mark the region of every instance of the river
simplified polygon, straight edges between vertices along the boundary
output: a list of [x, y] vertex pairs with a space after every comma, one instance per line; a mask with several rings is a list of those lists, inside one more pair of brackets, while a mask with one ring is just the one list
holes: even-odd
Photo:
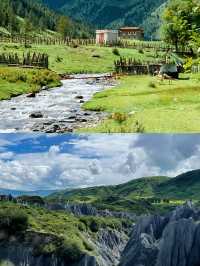
[[26, 97], [29, 95], [21, 95], [10, 100], [6, 100], [0, 101], [0, 133], [9, 132], [32, 132], [34, 131], [50, 133], [61, 132], [72, 132], [77, 128], [91, 125], [96, 123], [106, 115], [104, 113], [84, 111], [81, 107], [84, 102], [89, 100], [93, 95], [93, 94], [102, 90], [109, 86], [109, 87], [113, 86], [113, 81], [104, 79], [101, 75], [96, 78], [93, 76], [87, 80], [86, 75], [77, 75], [72, 79], [62, 80], [62, 86], [57, 88], [42, 90], [33, 97]]

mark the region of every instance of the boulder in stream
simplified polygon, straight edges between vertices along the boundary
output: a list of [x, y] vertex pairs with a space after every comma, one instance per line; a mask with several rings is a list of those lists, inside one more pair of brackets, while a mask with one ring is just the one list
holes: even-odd
[[27, 97], [28, 98], [35, 98], [36, 97], [36, 93], [34, 92], [32, 92], [28, 94]]
[[31, 113], [29, 117], [32, 118], [43, 118], [43, 116], [42, 112], [38, 111], [36, 112]]

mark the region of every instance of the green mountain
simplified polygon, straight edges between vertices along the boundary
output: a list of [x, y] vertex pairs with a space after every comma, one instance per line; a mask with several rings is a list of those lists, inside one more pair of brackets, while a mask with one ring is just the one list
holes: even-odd
[[200, 170], [196, 170], [189, 172], [185, 173], [174, 178], [164, 177], [150, 177], [138, 179], [133, 180], [127, 183], [114, 186], [105, 186], [88, 188], [71, 190], [72, 191], [67, 190], [61, 191], [53, 194], [48, 197], [47, 196], [48, 200], [56, 202], [59, 201], [68, 202], [68, 201], [77, 203], [84, 202], [90, 203], [100, 208], [107, 208], [117, 210], [121, 210], [125, 209], [135, 211], [142, 207], [142, 210], [147, 209], [151, 210], [152, 206], [147, 204], [154, 203], [157, 199], [162, 200], [186, 200], [191, 199], [196, 200], [200, 200]]
[[[47, 36], [55, 35], [57, 30], [57, 25], [59, 20], [61, 16], [61, 12], [51, 10], [50, 8], [39, 0], [35, 1], [36, 0], [0, 0], [0, 34], [16, 34], [23, 33], [26, 26], [27, 22], [29, 23], [28, 27], [30, 32], [43, 32]], [[88, 35], [90, 31], [87, 25], [78, 22], [74, 20], [71, 21], [71, 33], [72, 37], [80, 37]]]
[[51, 30], [55, 30], [56, 22], [58, 15], [53, 11], [52, 11], [47, 7], [35, 1], [29, 0], [1, 0], [0, 3], [0, 18], [1, 16], [0, 25], [2, 27], [4, 27], [9, 30], [15, 32], [19, 32], [21, 29], [21, 19], [28, 19], [34, 27], [43, 28]]
[[[63, 12], [71, 17], [90, 23], [99, 27], [117, 27], [126, 25], [127, 26], [134, 26], [139, 25], [144, 27], [147, 37], [154, 37], [159, 27], [160, 15], [160, 8], [167, 0], [125, 0], [126, 1], [116, 0], [111, 1], [107, 0], [87, 0], [89, 1], [81, 0], [60, 0], [56, 1], [52, 0], [43, 0], [44, 3], [48, 5], [52, 8]], [[148, 23], [149, 20], [152, 23]]]

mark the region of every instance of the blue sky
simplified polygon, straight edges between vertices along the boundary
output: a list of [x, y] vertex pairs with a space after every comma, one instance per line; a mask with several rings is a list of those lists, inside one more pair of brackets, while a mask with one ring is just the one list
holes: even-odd
[[181, 173], [199, 168], [200, 156], [200, 135], [137, 135], [130, 134], [116, 135], [97, 134], [91, 135], [69, 135], [25, 134], [0, 134], [0, 188], [23, 190], [58, 189], [82, 187], [101, 185], [119, 184], [136, 178], [140, 178], [146, 176], [165, 175], [173, 177]]

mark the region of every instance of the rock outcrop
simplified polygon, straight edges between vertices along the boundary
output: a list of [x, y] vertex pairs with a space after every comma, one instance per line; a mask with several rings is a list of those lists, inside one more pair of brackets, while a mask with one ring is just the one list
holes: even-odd
[[176, 210], [163, 217], [157, 215], [148, 217], [143, 217], [140, 221], [134, 228], [129, 241], [124, 250], [121, 259], [120, 266], [200, 266], [200, 223], [199, 225], [200, 217], [200, 213], [192, 206], [191, 202], [189, 202], [183, 206], [176, 208]]
[[64, 210], [77, 216], [83, 216], [81, 215], [92, 216], [111, 217], [128, 219], [136, 221], [137, 217], [135, 214], [127, 212], [117, 211], [111, 211], [106, 209], [104, 210], [99, 210], [93, 206], [87, 203], [79, 203], [81, 204], [69, 203], [65, 204], [61, 203], [57, 203], [53, 204], [46, 204], [46, 208], [52, 210]]

